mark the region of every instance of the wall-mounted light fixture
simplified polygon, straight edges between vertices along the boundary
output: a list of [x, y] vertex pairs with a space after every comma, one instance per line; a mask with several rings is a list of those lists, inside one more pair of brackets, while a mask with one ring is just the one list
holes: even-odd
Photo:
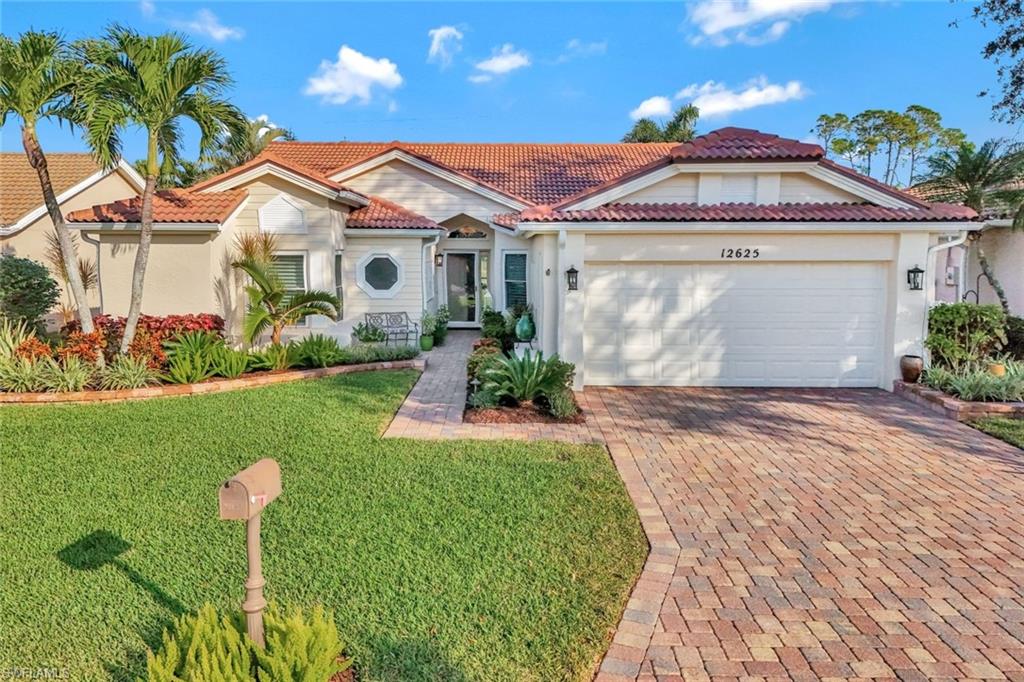
[[435, 267], [443, 267], [444, 261], [444, 255], [439, 253], [435, 255], [434, 261]]
[[574, 266], [570, 266], [570, 268], [566, 271], [567, 285], [568, 291], [574, 291], [578, 290], [578, 270]]
[[919, 291], [923, 289], [923, 280], [924, 270], [916, 265], [907, 271], [907, 281], [909, 290], [915, 291]]

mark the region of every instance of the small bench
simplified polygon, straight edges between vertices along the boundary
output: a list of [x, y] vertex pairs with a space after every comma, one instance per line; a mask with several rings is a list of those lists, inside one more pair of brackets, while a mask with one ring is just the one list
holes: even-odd
[[385, 345], [389, 345], [393, 340], [397, 344], [398, 340], [403, 340], [406, 345], [412, 345], [417, 342], [419, 335], [419, 329], [418, 324], [412, 321], [407, 312], [365, 313], [365, 322], [367, 326], [378, 328], [386, 333]]

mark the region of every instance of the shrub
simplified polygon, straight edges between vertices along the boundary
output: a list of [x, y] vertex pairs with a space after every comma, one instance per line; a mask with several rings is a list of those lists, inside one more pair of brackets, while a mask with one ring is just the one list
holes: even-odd
[[255, 351], [250, 355], [250, 364], [254, 369], [265, 370], [285, 370], [295, 366], [298, 362], [294, 345], [290, 344], [272, 344], [261, 350]]
[[223, 338], [213, 332], [203, 331], [188, 331], [174, 334], [167, 340], [163, 344], [167, 357], [172, 360], [181, 355], [201, 355], [212, 356], [214, 350], [224, 345]]
[[211, 352], [206, 352], [197, 354], [187, 353], [180, 353], [169, 359], [167, 369], [162, 378], [169, 383], [182, 384], [198, 383], [215, 375], [214, 359]]
[[28, 327], [37, 329], [41, 327], [41, 320], [55, 305], [59, 297], [59, 288], [46, 267], [36, 261], [3, 254], [0, 258], [0, 315], [16, 321], [24, 321]]
[[450, 309], [446, 304], [438, 307], [436, 314], [437, 322], [433, 334], [436, 345], [443, 345], [447, 336], [449, 330], [448, 325], [450, 321]]
[[1006, 343], [1006, 315], [999, 305], [977, 305], [968, 303], [939, 304], [929, 311], [929, 333], [925, 345], [931, 351], [933, 364], [956, 370], [967, 368], [984, 360]]
[[353, 339], [361, 343], [382, 343], [386, 341], [387, 335], [383, 329], [364, 323], [358, 323], [353, 330], [352, 334]]
[[104, 390], [129, 390], [141, 388], [159, 383], [159, 375], [143, 358], [120, 354], [115, 356], [98, 372], [97, 383], [98, 387]]
[[349, 660], [338, 662], [343, 646], [332, 616], [317, 606], [308, 617], [298, 608], [284, 612], [272, 603], [264, 614], [266, 648], [261, 650], [244, 634], [244, 627], [240, 614], [230, 617], [219, 614], [207, 603], [196, 614], [182, 616], [176, 619], [172, 632], [164, 631], [160, 651], [147, 653], [147, 682], [178, 682], [186, 679], [196, 682], [273, 680], [283, 682], [306, 680], [324, 682], [351, 665]]
[[224, 345], [213, 350], [214, 374], [221, 377], [231, 379], [237, 378], [243, 375], [249, 368], [250, 355], [244, 352], [232, 349]]
[[436, 316], [423, 310], [420, 323], [420, 332], [422, 336], [433, 336], [438, 326], [438, 321]]
[[481, 388], [472, 394], [468, 400], [470, 407], [480, 409], [488, 409], [497, 407], [499, 404], [499, 396], [493, 391]]
[[59, 361], [52, 359], [43, 360], [44, 367], [43, 371], [47, 388], [56, 392], [73, 392], [85, 390], [92, 382], [96, 374], [96, 366], [92, 363], [70, 354]]
[[472, 348], [474, 350], [484, 347], [488, 347], [499, 348], [498, 342], [492, 338], [488, 338], [482, 337], [473, 341]]
[[514, 348], [515, 341], [514, 322], [510, 317], [506, 317], [503, 313], [488, 308], [483, 313], [481, 319], [481, 337], [493, 339], [503, 350], [508, 351]]
[[385, 362], [412, 359], [420, 354], [419, 348], [412, 346], [355, 346], [342, 349], [337, 364], [349, 365], [354, 364], [362, 364], [374, 362]]
[[935, 367], [933, 366], [924, 372], [923, 382], [930, 387], [948, 393], [950, 389], [952, 381], [956, 376], [953, 372], [942, 367]]
[[76, 358], [94, 364], [104, 353], [107, 341], [101, 331], [97, 331], [87, 334], [80, 331], [70, 333], [60, 346], [56, 349], [56, 353], [61, 359]]
[[[128, 348], [128, 354], [143, 361], [152, 369], [159, 370], [167, 363], [167, 356], [159, 335], [148, 331], [142, 330], [137, 333]], [[115, 345], [106, 347], [108, 352], [115, 352], [119, 349], [120, 339], [119, 337]]]
[[305, 337], [295, 345], [295, 353], [299, 365], [312, 368], [317, 367], [321, 368], [331, 366], [339, 363], [342, 349], [336, 339], [319, 334]]
[[34, 335], [26, 338], [19, 344], [15, 350], [14, 354], [18, 357], [29, 359], [33, 361], [52, 357], [53, 351], [51, 346]]
[[971, 370], [955, 372], [940, 368], [931, 368], [925, 375], [925, 384], [966, 401], [1024, 401], [1024, 375], [1017, 366], [1012, 373], [1008, 371], [1005, 376], [998, 377], [985, 370]]
[[14, 320], [0, 315], [0, 360], [12, 357], [19, 346], [27, 339], [32, 336], [32, 332], [25, 321], [21, 320]]
[[493, 366], [503, 355], [501, 349], [493, 345], [482, 346], [472, 351], [467, 360], [467, 380], [471, 381], [476, 378], [480, 378], [482, 371], [489, 367]]
[[[161, 316], [140, 315], [135, 338], [129, 352], [138, 357], [145, 357], [153, 368], [160, 368], [166, 360], [162, 346], [163, 342], [183, 333], [197, 331], [211, 332], [222, 338], [224, 327], [224, 319], [217, 315], [205, 313]], [[106, 352], [111, 359], [119, 350], [126, 321], [125, 317], [114, 317], [107, 315], [97, 315], [93, 317], [94, 327], [104, 335]], [[80, 324], [75, 320], [62, 327], [61, 333], [67, 336], [81, 329]]]
[[39, 392], [47, 390], [49, 384], [48, 369], [46, 365], [47, 360], [37, 360], [26, 357], [16, 356], [0, 360], [0, 390], [11, 392]]
[[1024, 360], [1024, 318], [1009, 315], [1006, 319], [1006, 332], [1007, 340], [1004, 349], [1013, 359], [1020, 360]]
[[562, 420], [566, 420], [575, 416], [579, 410], [571, 390], [566, 388], [555, 392], [547, 396], [548, 408], [551, 414], [556, 418]]
[[497, 394], [499, 398], [507, 397], [518, 402], [529, 401], [544, 396], [548, 396], [565, 389], [564, 370], [559, 365], [560, 361], [557, 354], [545, 360], [542, 351], [534, 354], [527, 350], [522, 357], [506, 356], [499, 359], [494, 366], [488, 368], [483, 372], [484, 388]]

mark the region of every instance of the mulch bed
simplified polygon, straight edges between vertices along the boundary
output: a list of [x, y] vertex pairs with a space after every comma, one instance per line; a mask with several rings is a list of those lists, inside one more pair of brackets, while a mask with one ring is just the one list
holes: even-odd
[[469, 408], [464, 411], [463, 421], [467, 423], [485, 424], [490, 423], [504, 424], [541, 423], [556, 424], [560, 423], [569, 424], [578, 424], [586, 422], [582, 412], [569, 419], [560, 420], [530, 403], [526, 403], [515, 407], [504, 407], [480, 409], [476, 408]]

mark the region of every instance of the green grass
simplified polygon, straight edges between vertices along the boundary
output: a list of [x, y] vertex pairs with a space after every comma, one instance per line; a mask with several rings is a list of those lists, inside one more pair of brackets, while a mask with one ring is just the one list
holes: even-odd
[[144, 670], [144, 656], [177, 611], [197, 609], [205, 600], [225, 609], [239, 607], [245, 571], [243, 524], [217, 519], [217, 484], [260, 457], [271, 456], [281, 463], [284, 493], [264, 514], [263, 537], [267, 597], [285, 604], [323, 604], [335, 611], [339, 627], [364, 680], [546, 680], [587, 678], [604, 648], [647, 551], [638, 519], [604, 449], [551, 443], [381, 440], [379, 436], [415, 379], [413, 371], [350, 375], [218, 395], [93, 406], [0, 407], [0, 669], [41, 666], [68, 669], [72, 679], [131, 679]]
[[973, 427], [1020, 448], [1024, 448], [1024, 420], [1007, 418], [988, 418], [969, 423]]

